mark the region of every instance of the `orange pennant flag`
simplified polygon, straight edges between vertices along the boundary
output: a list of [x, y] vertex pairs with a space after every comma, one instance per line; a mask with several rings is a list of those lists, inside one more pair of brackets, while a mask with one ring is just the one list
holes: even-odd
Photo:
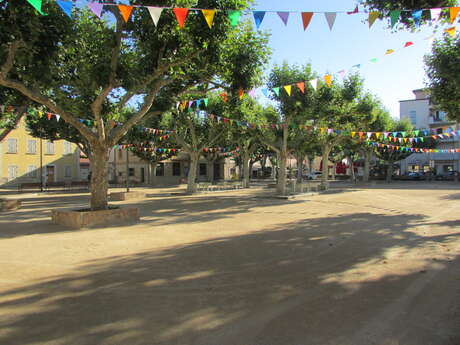
[[371, 28], [374, 23], [379, 16], [381, 14], [377, 11], [371, 11], [369, 14], [368, 23], [369, 21], [369, 28]]
[[304, 82], [303, 82], [296, 83], [297, 86], [302, 93], [306, 92], [305, 91], [305, 84]]
[[332, 86], [331, 85], [332, 79], [332, 75], [328, 75], [330, 74], [326, 75], [325, 74], [324, 79], [328, 87]]
[[181, 29], [184, 27], [185, 21], [187, 17], [189, 10], [188, 8], [174, 8], [173, 11], [175, 15]]
[[213, 22], [216, 10], [202, 10], [202, 12], [209, 27], [211, 29]]
[[240, 100], [243, 98], [244, 94], [244, 93], [243, 89], [239, 89], [238, 91]]
[[453, 27], [443, 30], [451, 36], [451, 37], [455, 37], [456, 33], [456, 27]]
[[284, 88], [288, 95], [291, 96], [291, 93], [292, 89], [291, 85], [285, 85]]
[[309, 25], [314, 13], [312, 12], [303, 12], [301, 13], [302, 19], [304, 30], [306, 30], [306, 29]]
[[122, 16], [126, 23], [127, 22], [128, 22], [130, 16], [133, 9], [133, 7], [132, 6], [124, 5], [118, 5], [119, 10]]
[[457, 16], [460, 11], [460, 7], [450, 7], [450, 23], [453, 23], [455, 20]]

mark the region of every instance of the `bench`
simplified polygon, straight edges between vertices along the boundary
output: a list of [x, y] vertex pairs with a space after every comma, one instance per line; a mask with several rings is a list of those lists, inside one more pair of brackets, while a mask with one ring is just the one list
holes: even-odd
[[40, 191], [41, 189], [41, 183], [34, 183], [28, 182], [30, 183], [22, 183], [18, 184], [18, 190], [19, 192], [23, 192], [25, 190], [36, 190]]
[[49, 191], [52, 189], [60, 188], [66, 190], [70, 190], [71, 184], [71, 182], [49, 182], [44, 185], [44, 189], [47, 191]]
[[70, 182], [70, 187], [72, 190], [75, 189], [84, 189], [88, 190], [89, 188], [89, 182], [87, 181], [74, 181]]

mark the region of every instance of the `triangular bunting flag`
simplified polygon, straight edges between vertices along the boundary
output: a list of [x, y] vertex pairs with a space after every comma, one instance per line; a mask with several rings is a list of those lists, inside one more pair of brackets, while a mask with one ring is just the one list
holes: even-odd
[[341, 78], [344, 78], [346, 71], [345, 70], [341, 70], [337, 72]]
[[268, 89], [264, 88], [262, 88], [261, 91], [262, 92], [264, 96], [268, 98]]
[[240, 19], [241, 15], [241, 11], [235, 10], [232, 10], [228, 11], [228, 16], [231, 26], [234, 27], [237, 25]]
[[240, 88], [238, 91], [240, 101], [243, 97], [244, 95], [244, 90]]
[[258, 30], [264, 18], [266, 12], [264, 11], [253, 11], [254, 20], [255, 20], [256, 27]]
[[203, 101], [206, 108], [208, 105], [208, 100], [209, 102], [208, 98], [207, 98], [203, 99]]
[[90, 2], [89, 1], [88, 6], [93, 13], [99, 18], [101, 18], [102, 8], [103, 10], [103, 5], [102, 3], [94, 2]]
[[296, 85], [303, 94], [305, 91], [305, 83], [303, 82], [298, 82], [300, 83], [296, 83]]
[[290, 12], [278, 11], [280, 12], [277, 12], [278, 15], [285, 25], [287, 25], [289, 16], [290, 14]]
[[456, 35], [456, 28], [455, 26], [450, 28], [443, 30], [447, 33], [452, 37], [455, 37]]
[[306, 30], [309, 25], [314, 14], [315, 13], [309, 12], [302, 12], [301, 14], [303, 26], [304, 30]]
[[318, 80], [316, 79], [314, 79], [309, 81], [310, 84], [314, 89], [316, 92]]
[[404, 48], [407, 47], [411, 46], [412, 44], [413, 46], [413, 42], [409, 42], [411, 41], [407, 42], [406, 42], [404, 46]]
[[457, 16], [460, 11], [460, 7], [450, 7], [450, 23], [453, 23], [455, 20]]
[[438, 20], [441, 14], [442, 9], [440, 8], [434, 8], [430, 10], [431, 18], [431, 20], [436, 21]]
[[401, 13], [402, 12], [398, 10], [394, 10], [390, 12], [391, 26], [393, 28], [399, 20]]
[[357, 65], [353, 65], [352, 68], [360, 68], [361, 66], [361, 64], [355, 64]]
[[133, 9], [133, 7], [132, 6], [124, 5], [118, 5], [119, 10], [125, 22], [128, 22], [130, 16]]
[[73, 2], [69, 1], [57, 0], [57, 3], [68, 17], [72, 18], [72, 13], [71, 13], [73, 6]]
[[291, 96], [292, 88], [292, 86], [290, 85], [285, 85], [284, 88], [286, 92], [289, 96]]
[[210, 29], [212, 28], [212, 26], [215, 14], [216, 11], [214, 10], [203, 9], [202, 11], [203, 15], [204, 16], [207, 23]]
[[418, 27], [420, 26], [421, 17], [423, 13], [423, 10], [412, 11], [412, 16], [414, 20], [415, 25]]
[[147, 7], [153, 21], [155, 26], [157, 26], [161, 15], [163, 10], [163, 8], [157, 7]]
[[27, 0], [41, 15], [45, 15], [44, 11], [43, 13], [41, 8], [42, 4], [42, 0]]
[[374, 23], [379, 16], [381, 14], [377, 11], [371, 11], [369, 14], [368, 20], [369, 24], [369, 28], [371, 28]]
[[386, 55], [388, 55], [394, 53], [394, 50], [390, 49], [388, 49], [385, 54]]
[[324, 79], [328, 87], [330, 87], [332, 82], [332, 75], [328, 75], [330, 74], [326, 75], [325, 74]]
[[357, 5], [354, 10], [351, 12], [347, 12], [348, 15], [356, 14], [359, 13], [359, 9]]
[[251, 89], [248, 93], [248, 94], [251, 98], [255, 98], [256, 89]]
[[175, 15], [178, 22], [180, 28], [183, 29], [185, 22], [186, 19], [189, 12], [189, 9], [187, 8], [174, 8], [173, 11]]
[[333, 27], [335, 22], [337, 13], [335, 12], [326, 12], [325, 15], [327, 22], [329, 26], [329, 27], [331, 31]]
[[55, 113], [56, 120], [58, 123], [60, 119], [60, 115], [56, 114]]
[[279, 87], [276, 87], [272, 89], [274, 93], [278, 96], [279, 96]]
[[370, 61], [370, 62], [375, 63], [379, 60], [376, 58], [372, 58]]

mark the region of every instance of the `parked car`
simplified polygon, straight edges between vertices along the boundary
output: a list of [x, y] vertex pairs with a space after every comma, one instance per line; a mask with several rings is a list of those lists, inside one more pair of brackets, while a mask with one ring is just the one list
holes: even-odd
[[435, 176], [435, 180], [439, 180], [450, 181], [456, 180], [455, 179], [458, 174], [459, 173], [455, 171], [451, 171], [443, 174], [440, 174]]
[[422, 172], [411, 172], [408, 174], [409, 180], [421, 180], [425, 179], [425, 174]]
[[304, 178], [305, 178], [309, 180], [313, 180], [320, 179], [322, 175], [322, 172], [317, 171], [317, 172], [310, 173], [304, 176]]

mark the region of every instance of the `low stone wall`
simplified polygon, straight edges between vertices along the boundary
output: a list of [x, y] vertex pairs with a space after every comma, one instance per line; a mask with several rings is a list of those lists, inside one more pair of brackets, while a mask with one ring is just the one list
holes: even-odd
[[0, 199], [0, 211], [7, 211], [14, 210], [20, 208], [21, 204], [21, 200], [15, 199]]
[[111, 201], [122, 201], [136, 199], [145, 198], [146, 194], [143, 192], [136, 191], [132, 191], [130, 192], [116, 192], [110, 193], [109, 197]]
[[117, 225], [124, 225], [138, 222], [140, 218], [138, 208], [119, 208], [115, 209], [95, 211], [74, 211], [52, 210], [52, 222], [56, 224], [62, 225], [76, 229], [96, 227], [107, 227]]

